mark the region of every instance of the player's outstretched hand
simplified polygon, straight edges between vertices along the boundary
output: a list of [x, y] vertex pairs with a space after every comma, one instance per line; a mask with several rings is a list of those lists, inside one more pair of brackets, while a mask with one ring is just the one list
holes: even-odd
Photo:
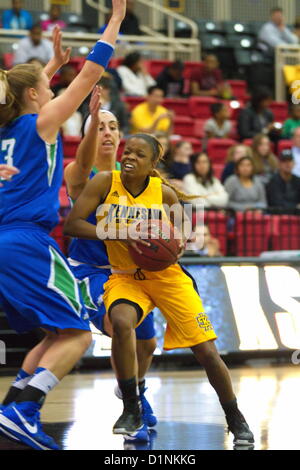
[[112, 4], [113, 8], [112, 17], [113, 18], [118, 21], [122, 21], [124, 19], [126, 12], [126, 0], [112, 0]]
[[56, 62], [59, 67], [68, 63], [70, 59], [71, 49], [70, 47], [66, 48], [66, 50], [63, 50], [62, 45], [62, 33], [58, 25], [56, 25], [53, 30], [52, 35], [54, 53], [54, 57]]
[[99, 86], [95, 86], [92, 93], [89, 105], [89, 110], [91, 117], [92, 121], [95, 122], [99, 123], [99, 111], [101, 107], [101, 92], [102, 88]]
[[[0, 164], [0, 177], [6, 180], [8, 180], [13, 176], [19, 173], [19, 170], [15, 167], [5, 164]], [[3, 186], [0, 182], [0, 187]]]

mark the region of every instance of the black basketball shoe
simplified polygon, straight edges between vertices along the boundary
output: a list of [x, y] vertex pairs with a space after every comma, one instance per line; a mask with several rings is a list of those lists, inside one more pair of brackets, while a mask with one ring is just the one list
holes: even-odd
[[113, 433], [116, 434], [130, 435], [142, 429], [144, 423], [142, 419], [141, 406], [139, 401], [134, 400], [134, 402], [124, 403], [124, 409], [122, 414], [115, 424], [113, 428]]
[[254, 446], [254, 436], [249, 427], [244, 417], [238, 409], [227, 415], [226, 414], [226, 419], [228, 426], [228, 432], [230, 432], [235, 436], [233, 441], [234, 445], [241, 446]]

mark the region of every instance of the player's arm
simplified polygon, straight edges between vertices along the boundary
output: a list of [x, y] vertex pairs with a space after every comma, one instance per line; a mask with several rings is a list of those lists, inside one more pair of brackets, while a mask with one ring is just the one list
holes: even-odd
[[98, 174], [87, 183], [84, 189], [79, 197], [76, 201], [65, 222], [64, 229], [64, 234], [75, 237], [85, 239], [98, 240], [99, 238], [96, 232], [96, 226], [86, 221], [90, 214], [96, 211], [97, 209], [105, 199], [110, 189], [112, 181], [112, 172], [103, 172]]
[[[5, 179], [3, 180], [8, 180], [13, 176], [19, 173], [19, 171], [16, 167], [5, 164], [0, 164], [0, 178]], [[3, 186], [0, 181], [0, 187]]]
[[99, 135], [98, 130], [100, 122], [99, 117], [100, 100], [101, 96], [100, 89], [97, 85], [93, 91], [89, 107], [91, 118], [91, 122], [86, 134], [78, 147], [75, 160], [68, 165], [65, 169], [64, 175], [67, 187], [68, 193], [73, 200], [75, 200], [79, 197], [87, 182], [93, 166], [97, 153], [98, 149]]
[[56, 25], [53, 30], [52, 37], [53, 44], [54, 56], [48, 63], [44, 68], [44, 71], [50, 80], [61, 67], [69, 62], [71, 51], [70, 47], [64, 51], [61, 44], [62, 34], [58, 25]]
[[122, 21], [125, 17], [126, 5], [126, 0], [112, 0], [113, 6], [113, 11], [112, 16], [106, 29], [101, 38], [101, 42], [97, 42], [93, 50], [89, 55], [81, 71], [65, 91], [65, 92], [42, 107], [37, 122], [37, 130], [42, 139], [50, 143], [55, 143], [58, 131], [61, 126], [77, 109], [83, 101], [89, 94], [100, 79], [112, 55]]

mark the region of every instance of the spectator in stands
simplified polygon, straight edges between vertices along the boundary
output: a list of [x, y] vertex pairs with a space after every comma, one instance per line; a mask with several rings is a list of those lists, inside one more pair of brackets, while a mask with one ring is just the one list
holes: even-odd
[[291, 117], [286, 120], [283, 125], [282, 132], [282, 138], [287, 139], [291, 139], [296, 128], [300, 127], [300, 105], [298, 104], [293, 104], [291, 107]]
[[298, 40], [297, 36], [290, 31], [286, 26], [282, 8], [276, 7], [271, 10], [271, 16], [270, 21], [264, 24], [259, 32], [258, 37], [258, 45], [261, 50], [265, 53], [266, 57], [274, 57], [274, 50], [278, 45], [291, 44], [297, 44]]
[[27, 11], [22, 9], [23, 4], [22, 0], [12, 0], [12, 9], [3, 11], [2, 20], [2, 27], [5, 29], [31, 29], [33, 25], [32, 15]]
[[253, 158], [255, 169], [255, 173], [260, 179], [263, 184], [267, 184], [271, 179], [274, 175], [278, 167], [278, 160], [272, 151], [271, 147], [271, 143], [269, 137], [263, 134], [259, 134], [254, 137], [252, 144]]
[[294, 34], [296, 35], [298, 39], [298, 44], [300, 41], [300, 17], [298, 17], [300, 16], [296, 17], [294, 28], [295, 28], [294, 30]]
[[293, 175], [294, 162], [293, 155], [291, 150], [285, 150], [280, 154], [279, 161], [279, 172], [273, 176], [267, 187], [267, 198], [269, 207], [283, 211], [293, 211], [300, 208], [300, 177]]
[[197, 154], [191, 158], [192, 168], [192, 172], [184, 177], [183, 182], [184, 191], [188, 194], [192, 194], [201, 196], [205, 196], [199, 200], [195, 199], [190, 202], [195, 206], [200, 203], [204, 205], [205, 208], [225, 208], [228, 203], [228, 195], [220, 181], [214, 177], [212, 163], [208, 156], [204, 153]]
[[235, 174], [228, 178], [225, 183], [225, 189], [229, 195], [229, 202], [228, 207], [236, 211], [257, 210], [265, 209], [267, 206], [265, 189], [259, 178], [255, 176], [255, 169], [253, 160], [248, 157], [243, 157], [236, 163], [235, 170]]
[[55, 96], [57, 96], [61, 90], [65, 90], [75, 78], [77, 74], [76, 68], [69, 64], [67, 64], [60, 68], [59, 82], [52, 89], [53, 93], [54, 92]]
[[299, 177], [300, 177], [300, 128], [296, 128], [294, 131], [292, 141], [292, 152], [295, 164], [293, 170], [293, 174]]
[[255, 135], [262, 133], [269, 136], [274, 141], [276, 136], [278, 140], [278, 131], [274, 124], [274, 116], [272, 112], [269, 108], [272, 102], [272, 93], [266, 88], [262, 87], [257, 89], [256, 89], [252, 96], [252, 98], [249, 106], [241, 110], [238, 119], [238, 132], [241, 140], [255, 137]]
[[223, 255], [220, 249], [220, 244], [218, 240], [211, 235], [209, 227], [207, 224], [202, 225], [198, 225], [194, 231], [194, 237], [193, 241], [189, 245], [189, 250], [184, 254], [194, 256], [196, 255], [206, 257], [222, 257]]
[[127, 55], [124, 59], [123, 64], [118, 67], [117, 71], [122, 81], [122, 85], [125, 95], [130, 96], [136, 96], [145, 97], [147, 94], [147, 89], [157, 83], [155, 81], [147, 71], [143, 60], [141, 54], [137, 52], [134, 52]]
[[246, 157], [252, 158], [252, 152], [251, 148], [245, 145], [239, 144], [233, 146], [229, 148], [226, 160], [226, 164], [222, 174], [221, 180], [223, 184], [224, 184], [227, 179], [235, 173], [235, 165], [241, 158]]
[[61, 9], [60, 5], [54, 4], [52, 4], [50, 8], [49, 15], [49, 19], [41, 21], [41, 26], [43, 31], [52, 31], [55, 26], [57, 25], [61, 28], [59, 29], [63, 29], [67, 26], [66, 23], [60, 18], [61, 16]]
[[206, 137], [211, 138], [225, 138], [229, 137], [232, 129], [232, 125], [229, 119], [230, 115], [228, 107], [223, 103], [213, 103], [211, 106], [212, 118], [207, 120], [204, 126], [204, 130], [206, 134]]
[[135, 13], [134, 12], [135, 4], [134, 0], [127, 0], [126, 16], [125, 17], [121, 25], [120, 32], [125, 35], [141, 35], [143, 34], [140, 29], [140, 23], [139, 19]]
[[126, 107], [124, 103], [120, 98], [119, 94], [115, 92], [115, 86], [113, 81], [113, 77], [105, 76], [100, 80], [99, 85], [102, 87], [101, 92], [101, 109], [109, 111], [113, 113], [117, 117], [122, 135], [128, 135], [130, 131], [130, 124], [129, 122], [130, 114]]
[[184, 76], [183, 78], [184, 64], [180, 61], [176, 61], [164, 68], [162, 72], [158, 76], [156, 79], [157, 84], [164, 92], [165, 96], [170, 98], [183, 97], [184, 95]]
[[176, 144], [172, 152], [170, 163], [169, 163], [167, 168], [168, 170], [169, 176], [172, 180], [172, 182], [179, 183], [177, 187], [181, 187], [183, 190], [183, 185], [182, 180], [187, 174], [191, 173], [192, 169], [191, 158], [193, 154], [193, 148], [190, 143], [185, 141], [181, 141]]
[[45, 63], [49, 62], [53, 55], [53, 48], [52, 44], [48, 39], [42, 38], [42, 30], [40, 25], [34, 25], [30, 30], [29, 35], [21, 39], [18, 44], [18, 48], [15, 54], [14, 63], [15, 65], [25, 63], [31, 58], [35, 58], [40, 60]]
[[232, 92], [230, 86], [224, 81], [223, 77], [222, 72], [219, 67], [219, 62], [216, 56], [212, 54], [209, 54], [205, 56], [203, 64], [200, 65], [198, 70], [194, 71], [191, 76], [191, 95], [196, 96], [201, 96], [218, 97], [228, 99], [232, 97]]
[[132, 111], [132, 117], [131, 122], [132, 126], [131, 133], [134, 134], [139, 132], [150, 133], [154, 133], [158, 131], [163, 131], [169, 135], [173, 132], [174, 114], [173, 112], [162, 106], [164, 95], [163, 91], [155, 85], [148, 89], [148, 96], [146, 101], [136, 106]]

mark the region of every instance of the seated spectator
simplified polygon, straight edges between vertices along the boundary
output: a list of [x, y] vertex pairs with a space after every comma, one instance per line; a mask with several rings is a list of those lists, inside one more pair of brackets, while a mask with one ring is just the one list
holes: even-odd
[[177, 61], [164, 68], [162, 72], [158, 76], [156, 79], [157, 85], [159, 87], [163, 90], [166, 97], [170, 98], [183, 97], [184, 95], [184, 76], [183, 78], [184, 65], [181, 61]]
[[139, 19], [135, 13], [134, 14], [135, 2], [134, 0], [127, 0], [126, 10], [126, 14], [124, 19], [121, 25], [120, 32], [125, 35], [141, 35], [143, 34], [140, 29], [139, 23], [140, 23]]
[[61, 13], [61, 9], [60, 5], [54, 4], [52, 4], [50, 8], [49, 15], [49, 19], [41, 21], [41, 26], [43, 31], [52, 31], [57, 24], [61, 28], [59, 29], [63, 29], [67, 26], [66, 24], [61, 18], [60, 20]]
[[298, 40], [298, 44], [300, 41], [300, 17], [298, 16], [297, 15], [295, 22], [294, 29], [295, 27], [294, 32], [295, 36], [297, 36]]
[[203, 225], [198, 225], [194, 231], [194, 237], [193, 241], [189, 242], [188, 246], [189, 250], [184, 254], [194, 256], [196, 255], [206, 257], [222, 257], [223, 255], [220, 250], [220, 244], [218, 240], [211, 235], [209, 227], [206, 223]]
[[226, 160], [226, 164], [221, 177], [221, 180], [224, 185], [225, 180], [234, 174], [235, 172], [235, 164], [243, 157], [247, 157], [252, 158], [252, 152], [251, 148], [245, 145], [239, 144], [233, 146], [229, 148]]
[[228, 207], [236, 211], [243, 211], [256, 209], [257, 210], [265, 209], [267, 206], [265, 189], [259, 178], [255, 176], [255, 169], [253, 160], [248, 157], [243, 157], [236, 163], [235, 170], [236, 174], [228, 178], [225, 183], [225, 189], [229, 196], [229, 202]]
[[143, 60], [141, 54], [134, 52], [127, 55], [124, 59], [123, 64], [118, 67], [117, 71], [122, 81], [122, 87], [125, 95], [130, 96], [135, 96], [146, 97], [148, 88], [155, 85], [155, 81], [147, 71]]
[[274, 57], [274, 51], [277, 45], [292, 44], [297, 44], [298, 40], [297, 36], [292, 33], [286, 26], [282, 8], [276, 7], [272, 8], [270, 21], [264, 24], [259, 32], [258, 37], [258, 47], [264, 52], [267, 57]]
[[12, 0], [12, 9], [3, 11], [2, 20], [2, 28], [7, 29], [31, 29], [33, 25], [32, 15], [27, 11], [22, 9], [23, 4], [22, 0]]
[[173, 131], [173, 127], [174, 113], [166, 108], [162, 106], [162, 104], [164, 97], [163, 91], [156, 86], [149, 87], [148, 96], [146, 101], [136, 106], [132, 111], [132, 120], [131, 118], [132, 128], [131, 133], [134, 134], [139, 132], [150, 133], [154, 133], [158, 131], [162, 131], [170, 135]]
[[192, 171], [191, 158], [193, 154], [193, 148], [190, 143], [185, 141], [181, 141], [176, 144], [172, 152], [171, 160], [168, 166], [169, 179], [170, 177], [173, 183], [177, 181], [180, 182], [178, 187], [183, 188], [182, 181], [185, 176]]
[[105, 76], [100, 80], [99, 85], [102, 87], [101, 92], [101, 109], [109, 111], [113, 113], [117, 118], [119, 123], [121, 134], [128, 135], [130, 131], [130, 122], [129, 124], [130, 113], [127, 109], [124, 103], [120, 98], [119, 94], [115, 92], [115, 86], [113, 77]]
[[300, 177], [300, 128], [296, 128], [294, 131], [292, 139], [292, 152], [295, 164], [293, 170], [293, 174], [299, 177]]
[[298, 104], [293, 104], [291, 108], [291, 117], [284, 122], [282, 130], [282, 138], [287, 139], [291, 139], [296, 128], [300, 127], [300, 105]]
[[26, 63], [30, 59], [34, 57], [47, 64], [53, 56], [53, 48], [52, 44], [48, 39], [42, 38], [42, 28], [38, 25], [34, 25], [30, 30], [29, 35], [21, 39], [18, 44], [18, 48], [15, 54], [14, 65], [19, 64]]
[[216, 56], [208, 53], [204, 59], [204, 63], [199, 65], [199, 69], [194, 71], [191, 76], [191, 95], [196, 96], [203, 96], [218, 97], [226, 99], [230, 99], [232, 96], [232, 92], [230, 86], [224, 82], [222, 72], [219, 67], [219, 62]]
[[269, 107], [272, 102], [272, 94], [267, 88], [261, 87], [254, 92], [249, 106], [240, 111], [238, 119], [238, 131], [239, 135], [242, 140], [252, 138], [256, 135], [262, 133], [269, 136], [274, 141], [276, 135], [278, 140], [278, 131], [274, 125], [274, 116]]
[[230, 115], [228, 107], [223, 103], [214, 103], [211, 107], [211, 111], [213, 117], [207, 120], [204, 126], [204, 130], [208, 138], [225, 138], [229, 137], [232, 129], [232, 125], [229, 119]]
[[278, 162], [277, 158], [273, 153], [271, 147], [271, 143], [269, 137], [262, 134], [258, 134], [253, 140], [252, 144], [253, 158], [255, 169], [255, 173], [260, 179], [263, 184], [267, 184], [275, 173], [278, 167]]
[[77, 74], [76, 68], [69, 64], [65, 64], [67, 65], [62, 66], [60, 70], [59, 79], [58, 83], [51, 89], [54, 93], [56, 97], [61, 90], [65, 90], [75, 78]]
[[300, 208], [300, 178], [294, 175], [293, 174], [294, 161], [292, 151], [290, 150], [284, 150], [279, 157], [279, 170], [273, 177], [267, 186], [267, 194], [268, 204], [270, 208], [281, 210], [293, 211]]
[[219, 180], [214, 177], [212, 163], [208, 156], [204, 153], [202, 153], [191, 157], [192, 168], [192, 172], [184, 177], [183, 182], [184, 191], [188, 194], [203, 196], [201, 199], [195, 199], [191, 201], [194, 207], [198, 204], [204, 204], [204, 208], [225, 208], [228, 203], [228, 196], [223, 186]]

